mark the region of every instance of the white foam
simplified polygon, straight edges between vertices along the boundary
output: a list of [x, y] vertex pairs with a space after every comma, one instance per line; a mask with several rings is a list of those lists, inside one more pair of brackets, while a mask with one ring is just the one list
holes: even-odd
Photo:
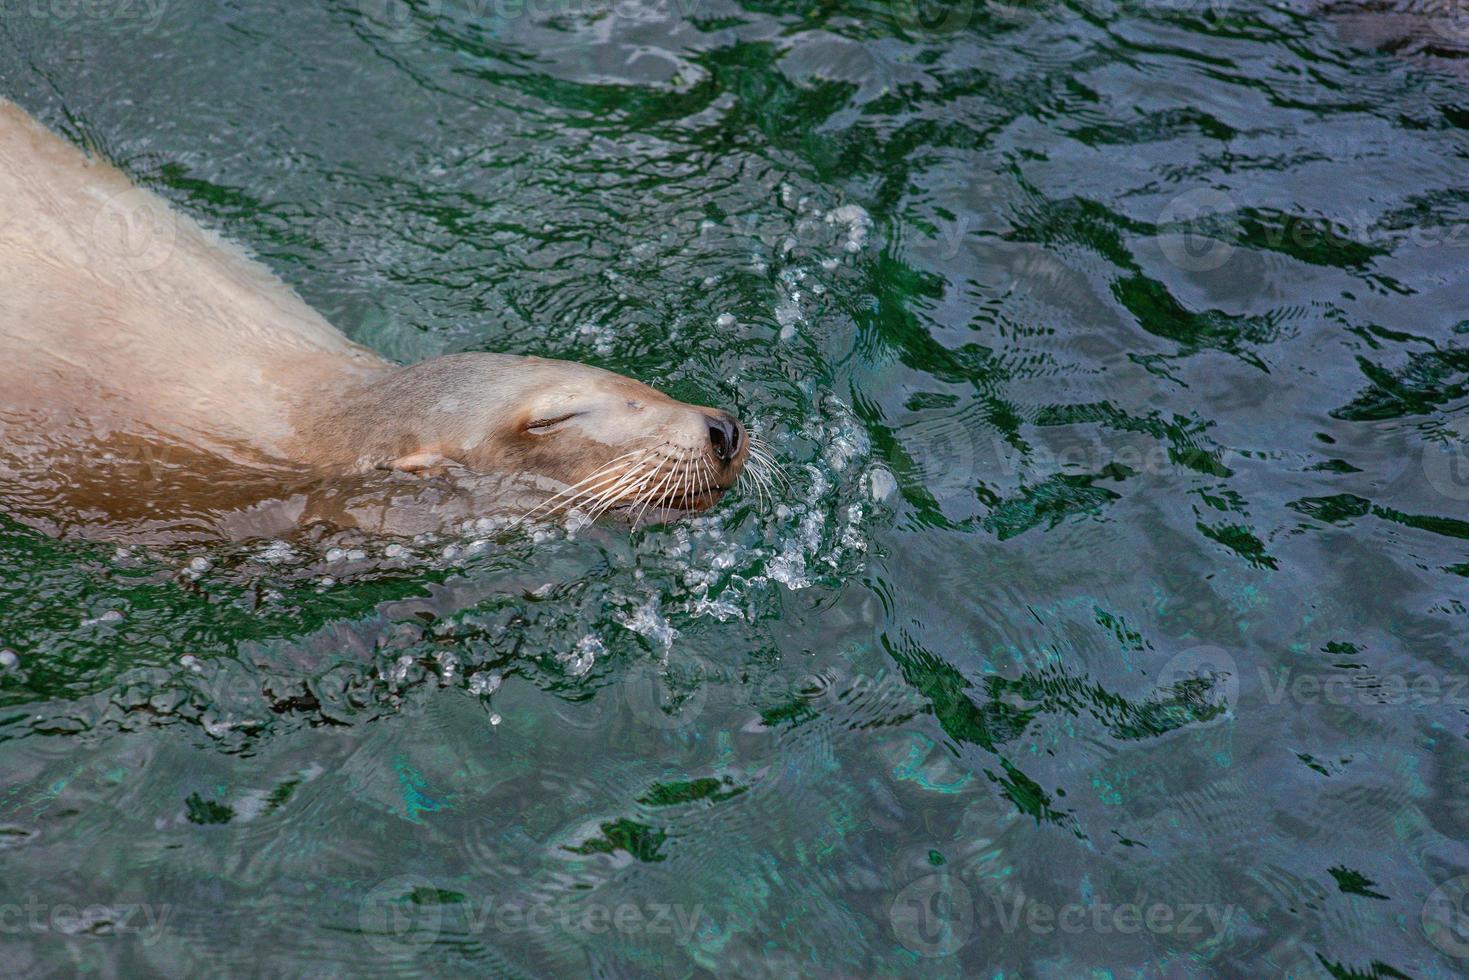
[[879, 466], [872, 469], [868, 475], [868, 484], [869, 492], [874, 500], [879, 502], [887, 500], [897, 489], [896, 480], [890, 471], [883, 467]]
[[[662, 549], [666, 557], [688, 556], [689, 565], [681, 580], [689, 594], [678, 608], [681, 613], [697, 617], [711, 616], [722, 621], [734, 618], [752, 619], [759, 604], [752, 601], [758, 593], [778, 585], [792, 590], [807, 589], [849, 559], [861, 560], [870, 547], [863, 526], [869, 492], [891, 493], [897, 486], [892, 474], [880, 466], [865, 470], [871, 449], [865, 428], [847, 406], [835, 398], [824, 401], [822, 415], [803, 426], [802, 437], [824, 447], [821, 457], [798, 473], [786, 469], [799, 493], [799, 499], [775, 504], [774, 513], [763, 516], [764, 529], [758, 542], [724, 532], [719, 514], [693, 518], [672, 533]], [[839, 506], [835, 502], [846, 486], [860, 494], [861, 501]], [[763, 572], [741, 573], [763, 566]]]
[[590, 342], [594, 351], [599, 355], [604, 356], [610, 355], [614, 349], [616, 338], [616, 331], [607, 325], [590, 322], [583, 322], [577, 326], [577, 335], [585, 342]]
[[874, 222], [869, 213], [859, 205], [849, 204], [830, 210], [825, 216], [825, 222], [844, 229], [846, 238], [845, 247], [848, 252], [853, 253], [861, 250], [866, 244]]
[[414, 664], [414, 657], [410, 654], [402, 654], [388, 671], [388, 679], [393, 682], [400, 683], [406, 680], [409, 671]]
[[582, 637], [573, 651], [556, 655], [556, 659], [565, 665], [567, 673], [574, 677], [584, 676], [591, 668], [599, 655], [605, 654], [606, 649], [601, 639], [596, 634], [589, 634]]
[[653, 641], [661, 646], [665, 654], [670, 650], [679, 633], [667, 620], [660, 611], [658, 598], [652, 595], [633, 614], [620, 616], [618, 621], [625, 627]]
[[296, 557], [295, 552], [287, 542], [276, 539], [260, 550], [255, 556], [256, 560], [271, 564], [276, 564], [292, 560]]
[[468, 686], [470, 693], [479, 696], [489, 696], [499, 689], [503, 681], [503, 676], [498, 670], [473, 674], [469, 679]]

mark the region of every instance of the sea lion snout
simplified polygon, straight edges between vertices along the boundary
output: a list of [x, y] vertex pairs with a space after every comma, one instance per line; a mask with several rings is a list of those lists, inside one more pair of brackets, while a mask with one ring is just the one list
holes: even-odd
[[728, 412], [717, 412], [706, 416], [711, 447], [721, 466], [728, 467], [738, 456], [745, 440], [744, 429], [738, 419]]

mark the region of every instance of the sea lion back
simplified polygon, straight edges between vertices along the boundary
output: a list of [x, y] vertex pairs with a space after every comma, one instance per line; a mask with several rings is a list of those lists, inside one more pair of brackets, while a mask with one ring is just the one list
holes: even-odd
[[53, 427], [56, 415], [92, 415], [122, 429], [159, 431], [215, 445], [246, 446], [272, 455], [287, 437], [291, 394], [387, 367], [377, 356], [349, 341], [265, 268], [102, 161], [92, 159], [39, 124], [14, 104], [0, 100], [0, 359], [3, 423], [12, 429], [31, 417]]

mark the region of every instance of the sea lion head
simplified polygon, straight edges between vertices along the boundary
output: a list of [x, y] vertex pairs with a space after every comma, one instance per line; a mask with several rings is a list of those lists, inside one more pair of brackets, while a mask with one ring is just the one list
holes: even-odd
[[751, 452], [750, 439], [742, 423], [728, 412], [681, 402], [639, 381], [588, 364], [490, 353], [441, 356], [397, 371], [366, 386], [318, 429], [317, 440], [338, 442], [354, 451], [355, 469], [376, 468], [425, 473], [456, 466], [478, 474], [527, 476], [553, 492], [535, 509], [543, 514], [573, 506], [595, 516], [616, 510], [634, 513], [703, 511], [717, 502], [739, 477]]

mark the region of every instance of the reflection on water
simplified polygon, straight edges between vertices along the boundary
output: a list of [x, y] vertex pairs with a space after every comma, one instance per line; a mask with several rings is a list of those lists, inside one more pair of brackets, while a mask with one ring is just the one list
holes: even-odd
[[1, 852], [8, 863], [0, 924], [15, 969], [38, 974], [206, 970], [655, 974], [1204, 974], [1459, 975], [1469, 954], [1464, 652], [1469, 492], [1463, 93], [1452, 17], [1419, 17], [1374, 35], [1363, 11], [1284, 10], [1258, 4], [628, 2], [506, 5], [446, 2], [166, 5], [150, 20], [111, 5], [34, 4], [0, 21], [3, 92], [259, 255], [350, 336], [402, 361], [455, 350], [505, 350], [590, 361], [739, 413], [780, 455], [786, 482], [679, 525], [512, 532], [470, 524], [409, 538], [271, 533], [226, 546], [95, 544], [40, 535], [14, 507], [0, 521]]

